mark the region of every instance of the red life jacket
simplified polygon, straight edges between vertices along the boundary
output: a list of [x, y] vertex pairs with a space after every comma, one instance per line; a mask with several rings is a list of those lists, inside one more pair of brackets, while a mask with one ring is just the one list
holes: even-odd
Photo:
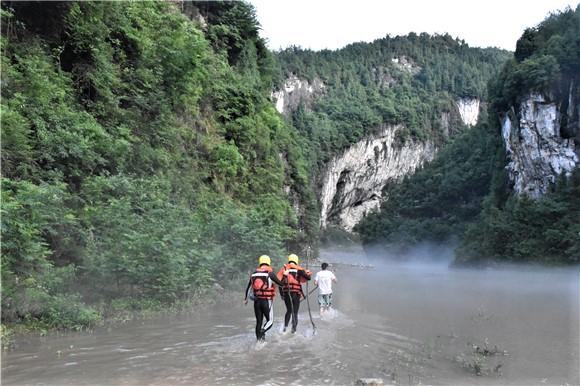
[[[283, 287], [283, 291], [296, 292], [302, 293], [302, 289], [301, 284], [306, 283], [307, 279], [301, 276], [298, 276], [298, 271], [305, 269], [304, 268], [291, 262], [284, 265], [282, 269], [277, 273], [279, 280], [285, 282], [285, 286]], [[306, 270], [305, 271], [308, 276], [311, 275], [310, 271]], [[288, 275], [284, 275], [284, 271], [288, 271]]]
[[266, 265], [261, 265], [263, 266], [258, 267], [255, 272], [251, 276], [251, 280], [253, 292], [255, 297], [261, 299], [273, 299], [275, 296], [275, 286], [273, 282], [269, 277], [269, 273], [273, 271], [271, 267]]

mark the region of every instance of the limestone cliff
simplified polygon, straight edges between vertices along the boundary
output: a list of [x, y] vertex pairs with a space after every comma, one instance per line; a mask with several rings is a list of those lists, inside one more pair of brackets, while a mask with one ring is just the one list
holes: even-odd
[[470, 126], [474, 126], [477, 124], [479, 115], [480, 103], [479, 99], [475, 98], [461, 98], [456, 101], [457, 107], [462, 120], [465, 125]]
[[286, 80], [282, 89], [272, 93], [272, 99], [275, 104], [277, 111], [287, 116], [298, 107], [299, 103], [303, 103], [309, 106], [315, 96], [322, 93], [325, 87], [324, 83], [318, 79], [314, 79], [312, 83], [307, 80], [301, 79], [293, 75]]
[[392, 65], [399, 70], [410, 74], [414, 76], [420, 73], [422, 68], [415, 63], [411, 58], [404, 56], [394, 57], [391, 60]]
[[542, 196], [561, 174], [569, 175], [579, 162], [580, 123], [580, 100], [577, 89], [572, 83], [568, 97], [560, 102], [544, 94], [533, 93], [524, 98], [506, 114], [502, 118], [502, 135], [508, 159], [507, 169], [509, 178], [514, 190], [518, 194], [524, 194], [534, 198]]
[[425, 162], [433, 159], [436, 149], [432, 142], [417, 142], [410, 140], [401, 146], [396, 140], [397, 131], [401, 129], [400, 125], [392, 126], [383, 126], [377, 134], [369, 136], [348, 148], [343, 153], [336, 156], [329, 162], [322, 177], [322, 188], [320, 194], [321, 211], [320, 218], [321, 229], [332, 223], [350, 232], [366, 213], [379, 206], [383, 199], [382, 192], [383, 187], [390, 182], [395, 182], [405, 175], [413, 172]]

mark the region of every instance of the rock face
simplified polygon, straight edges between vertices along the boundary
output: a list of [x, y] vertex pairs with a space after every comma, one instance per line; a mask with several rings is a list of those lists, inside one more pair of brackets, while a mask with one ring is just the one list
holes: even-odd
[[470, 126], [475, 126], [478, 121], [480, 104], [480, 100], [476, 98], [462, 98], [458, 100], [457, 99], [456, 103], [462, 120], [465, 125]]
[[350, 232], [366, 213], [379, 206], [383, 199], [382, 190], [387, 183], [397, 181], [403, 176], [413, 172], [425, 162], [433, 159], [436, 151], [434, 144], [430, 142], [423, 143], [409, 140], [403, 145], [396, 143], [396, 133], [402, 126], [383, 126], [377, 134], [368, 137], [350, 147], [341, 154], [333, 158], [328, 164], [322, 178], [322, 187], [320, 195], [321, 209], [320, 222], [321, 228], [326, 228], [330, 222]]
[[507, 171], [515, 192], [534, 198], [538, 198], [547, 192], [549, 186], [554, 183], [559, 175], [564, 174], [569, 175], [579, 162], [578, 152], [580, 105], [580, 98], [572, 93], [572, 86], [569, 97], [562, 110], [562, 105], [541, 94], [531, 94], [525, 98], [511, 111], [502, 118], [502, 134], [508, 159]]
[[207, 30], [207, 22], [196, 5], [196, 4], [190, 1], [180, 0], [169, 0], [178, 6], [182, 13], [188, 17], [191, 20], [199, 25], [202, 29]]
[[309, 81], [300, 79], [294, 75], [292, 75], [285, 81], [283, 89], [272, 93], [272, 100], [274, 101], [277, 111], [284, 115], [288, 115], [297, 108], [300, 103], [308, 105], [312, 102], [313, 98], [317, 95], [323, 93], [325, 86], [321, 80], [315, 78], [311, 85]]
[[421, 67], [416, 64], [413, 60], [405, 56], [398, 57], [394, 57], [390, 60], [394, 67], [404, 72], [406, 72], [414, 76], [421, 72]]

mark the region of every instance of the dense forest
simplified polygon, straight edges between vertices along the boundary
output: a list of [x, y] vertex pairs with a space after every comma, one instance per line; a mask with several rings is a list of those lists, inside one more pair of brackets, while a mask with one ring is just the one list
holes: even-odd
[[[2, 2], [2, 322], [25, 322], [43, 327], [80, 327], [91, 324], [110, 313], [125, 310], [155, 309], [193, 300], [214, 285], [235, 289], [260, 254], [269, 253], [277, 264], [287, 250], [311, 243], [316, 234], [316, 203], [298, 133], [279, 116], [269, 98], [274, 82], [275, 62], [259, 34], [254, 9], [244, 2], [206, 2], [198, 4], [203, 20], [189, 19], [176, 4], [165, 2]], [[303, 217], [291, 208], [293, 200], [305, 208]]]
[[[538, 200], [513, 195], [504, 168], [495, 168], [489, 192], [485, 199], [482, 212], [475, 223], [470, 225], [457, 252], [457, 264], [478, 264], [484, 261], [533, 262], [548, 264], [580, 264], [580, 172], [577, 167], [570, 176], [561, 175], [548, 194]], [[552, 14], [536, 27], [527, 29], [517, 43], [514, 58], [506, 63], [499, 77], [490, 83], [491, 100], [496, 119], [494, 123], [495, 135], [499, 136], [499, 124], [496, 117], [515, 104], [529, 92], [547, 93], [559, 102], [565, 112], [571, 97], [580, 98], [580, 5], [574, 10], [569, 9], [560, 13]], [[576, 138], [576, 149], [580, 144], [577, 129], [578, 123], [567, 122], [567, 115], [563, 114], [561, 122], [561, 136], [568, 138]], [[500, 151], [500, 163], [505, 166], [504, 153]]]
[[[320, 80], [325, 86], [323, 96], [319, 97], [309, 106], [300, 105], [291, 117], [293, 125], [309, 141], [311, 161], [316, 170], [322, 168], [326, 161], [340, 150], [362, 138], [385, 124], [400, 124], [404, 127], [398, 134], [401, 143], [410, 138], [422, 141], [429, 139], [442, 144], [464, 127], [457, 112], [456, 101], [462, 98], [486, 99], [486, 84], [509, 57], [509, 52], [494, 48], [471, 48], [463, 41], [446, 35], [410, 34], [406, 36], [386, 37], [370, 43], [355, 43], [335, 51], [324, 50], [317, 52], [294, 47], [276, 53], [282, 80], [292, 74], [309, 81]], [[450, 115], [448, 128], [443, 126], [441, 116], [445, 113]]]
[[513, 195], [505, 170], [506, 156], [501, 138], [499, 117], [529, 92], [541, 92], [550, 94], [566, 103], [571, 85], [578, 85], [580, 70], [580, 8], [551, 15], [536, 27], [527, 29], [517, 43], [517, 48], [513, 58], [506, 62], [499, 76], [489, 81], [489, 112], [475, 128], [457, 137], [438, 156], [435, 161], [399, 185], [386, 187], [386, 194], [389, 198], [378, 211], [364, 219], [357, 228], [364, 243], [395, 246], [403, 249], [425, 241], [437, 243], [459, 242], [456, 264], [477, 264], [493, 262], [533, 262], [553, 264], [578, 263], [580, 258], [580, 174], [578, 170], [568, 177], [562, 176], [550, 193], [538, 200]]

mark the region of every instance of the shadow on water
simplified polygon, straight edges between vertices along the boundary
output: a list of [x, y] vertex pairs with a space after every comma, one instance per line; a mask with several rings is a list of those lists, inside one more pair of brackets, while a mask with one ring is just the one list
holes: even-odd
[[315, 294], [310, 300], [317, 329], [315, 335], [309, 320], [305, 301], [301, 306], [298, 331], [295, 335], [282, 333], [283, 303], [276, 297], [274, 310], [275, 322], [265, 345], [255, 343], [253, 308], [240, 303], [216, 306], [193, 315], [136, 322], [113, 330], [23, 342], [16, 350], [4, 353], [2, 364], [2, 383], [6, 385], [27, 384], [119, 384], [160, 385], [183, 384], [206, 385], [350, 385], [358, 377], [378, 377], [395, 384], [500, 385], [580, 385], [579, 344], [580, 279], [578, 271], [511, 268], [499, 270], [448, 270], [448, 262], [425, 261], [418, 258], [408, 262], [390, 262], [367, 258], [360, 249], [343, 250], [322, 252], [321, 260], [329, 261], [338, 278], [334, 295], [335, 311], [321, 318], [318, 313]]

